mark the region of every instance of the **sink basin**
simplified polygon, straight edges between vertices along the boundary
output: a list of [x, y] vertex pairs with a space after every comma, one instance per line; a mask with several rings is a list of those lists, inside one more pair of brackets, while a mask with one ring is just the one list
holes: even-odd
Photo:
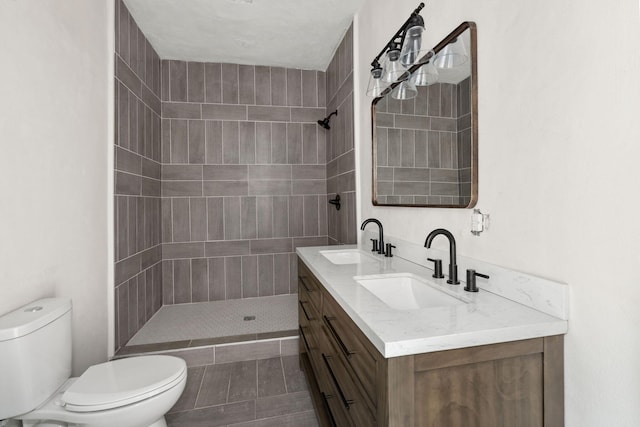
[[365, 276], [359, 276], [353, 277], [357, 282], [391, 308], [398, 310], [413, 310], [425, 308], [446, 307], [461, 305], [468, 302], [435, 288], [429, 284], [423, 279], [415, 275], [408, 273], [399, 273], [397, 274], [392, 274]]
[[369, 263], [374, 263], [379, 261], [376, 258], [358, 250], [359, 249], [345, 249], [343, 250], [328, 250], [320, 251], [321, 254], [331, 262], [338, 265], [350, 264]]

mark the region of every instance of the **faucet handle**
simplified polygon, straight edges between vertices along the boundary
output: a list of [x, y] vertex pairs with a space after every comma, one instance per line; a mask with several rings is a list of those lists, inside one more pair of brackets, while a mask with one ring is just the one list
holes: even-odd
[[468, 292], [478, 292], [479, 290], [476, 284], [476, 276], [483, 277], [481, 278], [489, 279], [490, 276], [477, 272], [473, 269], [466, 269], [466, 285], [464, 290]]
[[378, 240], [376, 239], [370, 239], [372, 242], [372, 251], [378, 252], [379, 250], [378, 244]]
[[434, 273], [431, 277], [438, 278], [444, 278], [444, 276], [442, 270], [442, 260], [440, 259], [434, 259], [428, 258], [428, 261], [430, 261], [434, 263]]
[[392, 250], [392, 248], [396, 248], [396, 246], [391, 244], [392, 243], [388, 243], [387, 242], [386, 247], [385, 257], [393, 257]]

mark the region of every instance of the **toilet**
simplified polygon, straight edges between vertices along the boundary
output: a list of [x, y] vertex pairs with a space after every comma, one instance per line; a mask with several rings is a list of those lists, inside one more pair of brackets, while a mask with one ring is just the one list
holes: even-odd
[[187, 364], [180, 358], [162, 355], [152, 355], [119, 359], [89, 367], [80, 377], [71, 378], [71, 301], [67, 298], [48, 298], [39, 300], [0, 317], [0, 426], [57, 427], [80, 425], [84, 427], [167, 427], [164, 416], [179, 398], [186, 384]]

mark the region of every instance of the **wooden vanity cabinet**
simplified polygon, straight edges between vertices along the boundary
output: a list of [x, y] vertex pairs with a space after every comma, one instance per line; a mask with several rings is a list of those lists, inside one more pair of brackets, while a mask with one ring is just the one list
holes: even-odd
[[397, 357], [385, 359], [300, 259], [298, 265], [300, 342], [301, 364], [308, 378], [320, 424], [324, 426], [383, 426], [450, 427], [543, 426], [552, 427], [564, 425], [563, 336], [555, 336]]

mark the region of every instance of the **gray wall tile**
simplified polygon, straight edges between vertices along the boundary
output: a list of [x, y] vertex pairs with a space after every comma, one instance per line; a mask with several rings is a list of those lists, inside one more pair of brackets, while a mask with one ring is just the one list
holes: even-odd
[[204, 196], [236, 196], [249, 194], [248, 183], [245, 181], [202, 181], [203, 189]]
[[225, 279], [226, 299], [237, 299], [242, 297], [241, 268], [241, 257], [225, 257]]
[[274, 254], [274, 292], [276, 295], [289, 293], [289, 254]]
[[257, 233], [257, 238], [268, 238], [273, 237], [273, 201], [272, 197], [257, 197], [256, 200]]
[[274, 256], [270, 254], [268, 255], [262, 255], [258, 256], [258, 286], [259, 296], [269, 296], [274, 294], [273, 280], [274, 266]]
[[230, 64], [224, 63], [222, 66], [222, 102], [229, 104], [238, 104], [239, 87], [238, 74], [238, 64]]
[[238, 122], [234, 121], [223, 121], [222, 126], [222, 134], [223, 142], [222, 151], [223, 163], [228, 164], [239, 164], [239, 133]]
[[239, 103], [251, 105], [256, 103], [255, 100], [255, 67], [248, 65], [239, 65], [238, 73], [239, 77]]
[[247, 120], [247, 106], [243, 105], [217, 104], [202, 104], [202, 118], [209, 120]]
[[187, 65], [188, 90], [187, 95], [187, 100], [190, 102], [205, 102], [204, 92], [204, 63], [196, 62], [188, 62]]
[[218, 121], [206, 121], [205, 132], [205, 144], [206, 148], [205, 157], [207, 164], [222, 164], [222, 122]]
[[162, 197], [176, 197], [199, 196], [203, 195], [203, 181], [162, 181]]
[[247, 255], [251, 253], [250, 248], [250, 241], [246, 240], [239, 240], [237, 241], [228, 241], [206, 242], [205, 247], [205, 251], [206, 257], [232, 256], [239, 255]]
[[252, 240], [250, 243], [250, 249], [252, 254], [284, 253], [292, 252], [293, 248], [291, 239], [259, 239], [257, 240]]
[[170, 142], [171, 146], [170, 151], [170, 155], [171, 163], [188, 163], [188, 122], [185, 120], [171, 120], [170, 125]]
[[187, 64], [183, 61], [177, 61], [171, 60], [169, 63], [170, 100], [181, 102], [187, 101]]
[[208, 236], [207, 209], [207, 200], [204, 198], [189, 198], [190, 210], [190, 241], [206, 241]]
[[207, 198], [207, 220], [208, 240], [224, 240], [224, 221], [223, 198], [219, 197], [214, 198]]
[[248, 165], [218, 165], [214, 166], [204, 165], [203, 170], [203, 180], [228, 181], [246, 181], [248, 178]]
[[174, 300], [176, 304], [191, 302], [191, 261], [188, 259], [181, 259], [179, 260], [174, 260], [173, 276], [174, 288]]
[[272, 149], [271, 144], [272, 139], [271, 134], [271, 130], [272, 128], [271, 123], [259, 122], [255, 124], [256, 128], [256, 163], [261, 164], [267, 164], [271, 163], [271, 153]]
[[224, 258], [220, 257], [218, 258], [212, 258], [208, 259], [209, 288], [209, 297], [210, 301], [222, 300], [226, 300], [225, 279], [225, 273]]
[[272, 123], [271, 127], [272, 131], [271, 140], [271, 162], [275, 164], [287, 164], [287, 125], [284, 123]]
[[272, 105], [286, 105], [287, 100], [286, 93], [286, 71], [284, 68], [276, 67], [271, 67], [271, 95]]
[[302, 106], [302, 79], [301, 70], [293, 69], [287, 69], [286, 71], [287, 87], [286, 85], [287, 101], [287, 106]]
[[208, 277], [208, 264], [206, 259], [201, 258], [191, 260], [191, 272], [192, 296], [191, 298], [192, 302], [205, 302], [209, 300]]
[[240, 206], [240, 197], [225, 197], [223, 205], [224, 207], [224, 234], [225, 240], [241, 239], [241, 226], [240, 215], [241, 211]]
[[203, 167], [199, 165], [179, 165], [163, 164], [162, 167], [162, 172], [161, 172], [163, 180], [181, 180], [188, 181], [199, 180], [203, 180]]
[[289, 180], [273, 180], [269, 181], [249, 181], [248, 186], [248, 194], [257, 196], [262, 195], [288, 195], [292, 194], [292, 182]]
[[162, 254], [163, 260], [170, 259], [177, 259], [192, 258], [203, 257], [205, 252], [203, 243], [166, 243], [162, 245]]
[[257, 297], [258, 295], [258, 256], [241, 256], [242, 270], [242, 298]]
[[254, 122], [239, 122], [239, 162], [242, 164], [252, 164], [256, 163], [256, 127]]
[[318, 105], [317, 72], [312, 70], [302, 70], [301, 76], [302, 82], [302, 105], [305, 107], [317, 107]]
[[189, 163], [200, 164], [205, 163], [205, 122], [200, 120], [190, 120], [188, 124], [188, 143]]
[[222, 102], [222, 77], [221, 64], [213, 63], [205, 63], [205, 102], [210, 103], [218, 103]]
[[[324, 108], [291, 108], [291, 122], [305, 122], [312, 123], [317, 126], [316, 122], [324, 118], [327, 114]], [[334, 124], [337, 116], [333, 116], [331, 122], [332, 120], [332, 128]]]
[[248, 106], [248, 111], [247, 116], [248, 120], [261, 121], [283, 121], [288, 122], [291, 118], [291, 110], [287, 107], [280, 107], [258, 106]]
[[256, 197], [241, 197], [241, 221], [242, 239], [253, 239], [257, 237], [257, 216]]
[[255, 89], [256, 105], [271, 105], [271, 72], [270, 67], [260, 66], [255, 66]]

